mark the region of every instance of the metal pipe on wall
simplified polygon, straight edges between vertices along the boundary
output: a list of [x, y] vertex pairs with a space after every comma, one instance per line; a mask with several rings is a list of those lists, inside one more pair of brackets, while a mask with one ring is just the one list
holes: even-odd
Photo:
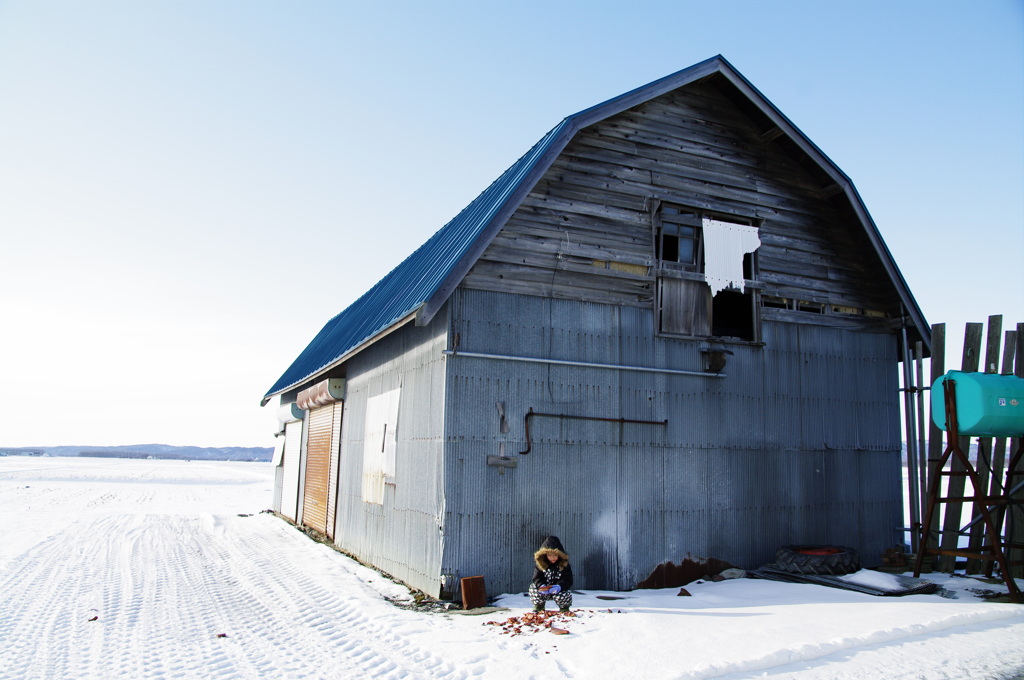
[[920, 494], [916, 482], [916, 476], [915, 471], [918, 466], [918, 455], [917, 442], [915, 437], [916, 411], [913, 395], [914, 389], [911, 353], [909, 346], [906, 327], [902, 331], [903, 367], [903, 381], [904, 421], [906, 438], [907, 454], [908, 501], [910, 513], [910, 526], [911, 550], [916, 553], [918, 548], [918, 533], [916, 529], [920, 523]]
[[[927, 461], [925, 452], [927, 448], [925, 394], [931, 388], [925, 377], [923, 358], [924, 354], [923, 342], [919, 341], [915, 344], [916, 360], [916, 384], [919, 388], [917, 392], [917, 427], [919, 459], [916, 473], [920, 499], [919, 514], [923, 517], [925, 500], [924, 495], [927, 479]], [[919, 537], [919, 532], [914, 535]]]
[[526, 455], [530, 453], [532, 449], [532, 441], [529, 422], [532, 417], [548, 417], [564, 419], [586, 420], [617, 423], [621, 425], [625, 423], [667, 426], [669, 420], [654, 421], [648, 420], [578, 415], [570, 414], [549, 413], [543, 412], [535, 412], [531, 406], [524, 418], [524, 427], [527, 446], [525, 450], [519, 452], [520, 455]]
[[572, 366], [659, 373], [703, 377], [724, 378], [726, 374], [700, 371], [691, 371], [676, 369], [652, 367], [645, 367], [552, 359], [470, 352], [459, 350], [442, 350], [444, 355], [489, 359]]

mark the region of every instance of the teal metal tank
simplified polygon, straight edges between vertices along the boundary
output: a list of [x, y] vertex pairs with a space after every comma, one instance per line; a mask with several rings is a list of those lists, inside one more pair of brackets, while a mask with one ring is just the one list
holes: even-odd
[[947, 380], [954, 380], [955, 388], [958, 427], [960, 435], [1007, 437], [1024, 436], [1024, 379], [1016, 376], [971, 372], [949, 371], [933, 383], [931, 391], [932, 417], [937, 427], [943, 430], [947, 429], [943, 382]]

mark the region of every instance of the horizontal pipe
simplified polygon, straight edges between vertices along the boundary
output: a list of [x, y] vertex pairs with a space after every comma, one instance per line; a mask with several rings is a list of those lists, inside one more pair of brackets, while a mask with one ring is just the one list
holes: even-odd
[[530, 453], [532, 449], [532, 442], [529, 423], [531, 418], [536, 416], [582, 420], [589, 420], [605, 422], [615, 422], [621, 424], [629, 423], [668, 426], [668, 420], [656, 421], [632, 419], [576, 415], [535, 412], [531, 406], [524, 419], [524, 426], [527, 444], [527, 448], [523, 451], [518, 452], [521, 455], [526, 455]]
[[471, 352], [456, 350], [443, 350], [442, 354], [454, 356], [514, 361], [583, 367], [658, 373], [704, 377], [723, 378], [727, 374], [719, 373], [680, 370], [676, 369], [620, 365], [564, 360], [536, 358]]

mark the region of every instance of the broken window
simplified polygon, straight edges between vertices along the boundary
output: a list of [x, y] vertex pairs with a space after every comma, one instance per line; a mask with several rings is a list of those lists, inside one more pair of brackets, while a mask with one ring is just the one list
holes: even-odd
[[757, 226], [749, 219], [720, 215], [663, 203], [655, 214], [656, 242], [656, 256], [658, 260], [658, 286], [657, 307], [659, 331], [666, 334], [754, 341], [759, 339], [756, 290], [748, 286], [757, 280], [755, 252], [760, 245]]
[[701, 216], [696, 212], [670, 206], [663, 206], [661, 212], [661, 222], [658, 243], [658, 259], [667, 266], [684, 270], [693, 270], [697, 263], [700, 254]]

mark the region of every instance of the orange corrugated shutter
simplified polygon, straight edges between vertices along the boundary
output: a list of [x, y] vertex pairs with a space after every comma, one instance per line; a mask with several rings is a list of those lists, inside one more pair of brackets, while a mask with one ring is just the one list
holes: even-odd
[[332, 434], [334, 419], [334, 404], [310, 411], [307, 442], [307, 454], [303, 500], [304, 499], [302, 524], [326, 534], [327, 529], [331, 458]]

